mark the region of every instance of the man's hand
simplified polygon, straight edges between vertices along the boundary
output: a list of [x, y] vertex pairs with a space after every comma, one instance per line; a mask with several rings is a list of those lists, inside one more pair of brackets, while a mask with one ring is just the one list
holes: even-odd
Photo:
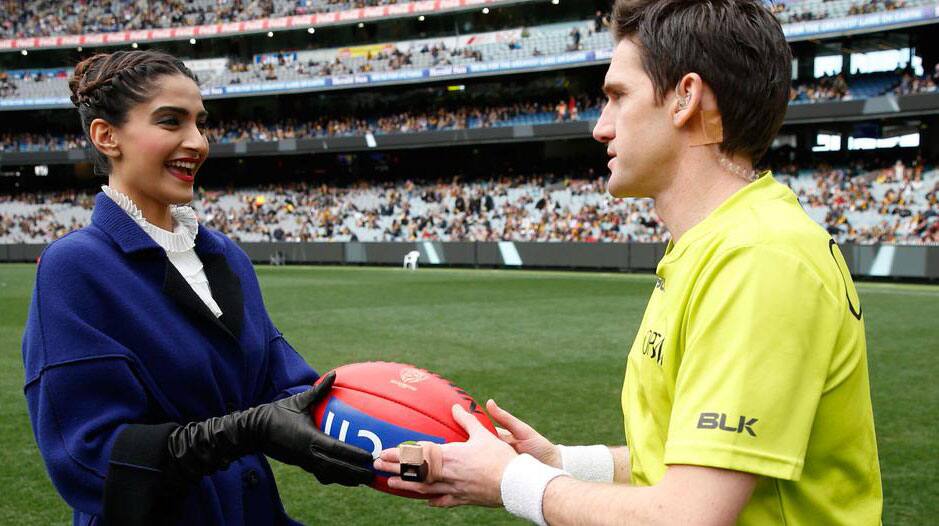
[[528, 454], [546, 465], [561, 468], [561, 458], [557, 447], [551, 442], [527, 424], [498, 406], [495, 401], [490, 399], [486, 405], [488, 412], [498, 426], [497, 430], [501, 439], [513, 447], [518, 454]]
[[[470, 435], [466, 442], [440, 445], [422, 441], [425, 457], [429, 465], [428, 480], [422, 483], [404, 481], [399, 477], [391, 477], [388, 482], [389, 487], [434, 496], [429, 502], [430, 506], [450, 507], [468, 504], [483, 506], [502, 506], [500, 485], [505, 468], [517, 455], [510, 445], [493, 435], [473, 416], [457, 404], [452, 409], [454, 419]], [[391, 473], [400, 473], [398, 448], [383, 450], [374, 467], [378, 470]]]

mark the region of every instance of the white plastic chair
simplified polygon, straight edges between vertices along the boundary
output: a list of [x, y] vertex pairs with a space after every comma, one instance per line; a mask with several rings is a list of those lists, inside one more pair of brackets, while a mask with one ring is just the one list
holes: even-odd
[[418, 260], [420, 256], [420, 251], [414, 250], [405, 255], [403, 264], [403, 268], [406, 268], [412, 270], [416, 270], [418, 267]]

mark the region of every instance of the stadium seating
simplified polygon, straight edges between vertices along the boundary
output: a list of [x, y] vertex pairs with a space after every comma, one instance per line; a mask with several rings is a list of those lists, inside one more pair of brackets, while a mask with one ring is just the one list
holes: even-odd
[[767, 0], [771, 8], [783, 24], [804, 21], [844, 17], [882, 11], [933, 4], [933, 0], [793, 0]]
[[[106, 2], [63, 3], [52, 0], [41, 0], [26, 3], [9, 1], [3, 6], [9, 11], [0, 25], [0, 38], [34, 37], [75, 34], [101, 33], [141, 29], [199, 25], [353, 9], [358, 7], [407, 3], [412, 0], [275, 0], [271, 2], [196, 0], [139, 3], [132, 0], [113, 0]], [[783, 23], [839, 17], [931, 4], [933, 0], [766, 0]]]
[[[605, 193], [602, 179], [575, 179], [538, 175], [456, 184], [440, 181], [423, 184], [408, 182], [382, 186], [325, 187], [302, 183], [222, 192], [208, 191], [199, 194], [193, 205], [203, 222], [241, 241], [402, 241], [425, 240], [456, 241], [524, 241], [649, 242], [665, 240], [666, 233], [649, 200], [611, 199]], [[819, 169], [777, 174], [777, 179], [790, 185], [811, 217], [841, 242], [874, 243], [878, 242], [939, 244], [939, 170], [926, 171], [897, 164], [876, 170]], [[45, 243], [89, 222], [92, 196], [73, 193], [0, 197], [0, 243]]]
[[[919, 173], [899, 163], [893, 166], [853, 176], [849, 170], [809, 171], [785, 178], [796, 193], [808, 214], [816, 221], [825, 226], [838, 242], [851, 241], [864, 243], [885, 242], [939, 242], [935, 235], [939, 228], [939, 204], [936, 199], [939, 188], [939, 170]], [[932, 238], [924, 238], [919, 230], [928, 231], [932, 228]]]
[[254, 2], [235, 0], [224, 2], [213, 0], [172, 0], [164, 2], [138, 2], [134, 0], [111, 0], [107, 2], [90, 2], [64, 3], [53, 0], [40, 0], [28, 2], [6, 2], [3, 7], [9, 10], [0, 26], [0, 38], [30, 37], [73, 34], [102, 33], [140, 29], [188, 26], [337, 11], [360, 7], [407, 3], [413, 0], [275, 0], [271, 2]]
[[[607, 32], [595, 33], [591, 31], [592, 21], [578, 21], [527, 28], [519, 31], [529, 36], [518, 39], [516, 49], [511, 49], [507, 43], [490, 42], [432, 53], [430, 49], [439, 44], [433, 41], [417, 40], [384, 44], [388, 52], [374, 56], [347, 56], [348, 47], [296, 52], [297, 60], [270, 63], [238, 64], [227, 59], [190, 61], [203, 89], [242, 84], [297, 80], [365, 72], [377, 72], [427, 68], [439, 65], [458, 65], [519, 59], [540, 55], [555, 55], [574, 50], [589, 50], [608, 49], [613, 45]], [[72, 71], [69, 67], [52, 69], [14, 70], [6, 72], [14, 90], [3, 98], [33, 99], [38, 98], [65, 98], [69, 96], [68, 79]], [[576, 46], [573, 34], [575, 30], [581, 35]]]
[[[891, 71], [854, 75], [845, 79], [842, 75], [825, 77], [803, 81], [794, 81], [790, 101], [797, 104], [839, 100], [855, 100], [869, 98], [895, 92], [904, 76], [900, 73]], [[921, 78], [922, 83], [913, 86], [911, 77], [911, 82], [908, 89], [904, 90], [902, 94], [907, 94], [935, 90], [935, 83], [928, 77]]]
[[[192, 60], [187, 62], [200, 80], [201, 87], [206, 90], [243, 84], [262, 85], [267, 82], [280, 82], [348, 75], [365, 72], [379, 72], [431, 68], [436, 66], [502, 62], [540, 56], [559, 55], [573, 50], [590, 51], [610, 49], [612, 44], [608, 32], [592, 32], [590, 20], [520, 29], [522, 37], [510, 43], [491, 41], [479, 44], [470, 44], [461, 48], [449, 47], [442, 41], [415, 40], [384, 44], [384, 52], [353, 56], [346, 47], [287, 53], [285, 59], [245, 64], [238, 63], [226, 58]], [[894, 91], [901, 82], [901, 75], [895, 71], [850, 76], [839, 89], [836, 76], [795, 82], [791, 102], [798, 103], [870, 98]], [[0, 99], [66, 99], [69, 95], [68, 80], [72, 70], [68, 68], [48, 68], [0, 72]], [[904, 94], [936, 90], [935, 82], [925, 77], [911, 80], [900, 92]], [[575, 39], [574, 32], [581, 35]]]
[[62, 151], [85, 148], [88, 144], [83, 135], [73, 134], [60, 135], [25, 133], [0, 133], [0, 152], [29, 152]]
[[[346, 117], [323, 118], [315, 122], [299, 122], [292, 120], [277, 123], [247, 122], [218, 122], [207, 128], [206, 133], [211, 143], [266, 142], [289, 138], [302, 138], [362, 135], [368, 132], [378, 135], [394, 133], [413, 133], [436, 130], [547, 124], [560, 121], [581, 120], [597, 120], [602, 104], [600, 99], [589, 100], [582, 98], [574, 103], [578, 111], [576, 116], [567, 113], [562, 116], [550, 110], [556, 106], [542, 103], [519, 103], [493, 107], [466, 107], [453, 110], [442, 109], [426, 113], [402, 113], [370, 116], [366, 118]], [[80, 134], [59, 135], [28, 133], [0, 133], [0, 152], [33, 152], [69, 150], [88, 147], [87, 140]], [[570, 106], [569, 101], [564, 101], [565, 113]]]

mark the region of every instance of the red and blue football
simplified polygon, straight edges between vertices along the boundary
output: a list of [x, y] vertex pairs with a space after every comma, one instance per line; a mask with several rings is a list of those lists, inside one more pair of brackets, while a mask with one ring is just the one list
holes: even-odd
[[[336, 377], [332, 390], [313, 410], [314, 423], [326, 434], [370, 452], [376, 458], [383, 449], [395, 447], [406, 441], [426, 441], [441, 443], [466, 441], [469, 437], [452, 416], [451, 407], [457, 403], [475, 416], [487, 429], [496, 434], [495, 428], [481, 408], [466, 391], [436, 374], [412, 365], [389, 362], [367, 362], [345, 365], [335, 369]], [[420, 498], [417, 494], [395, 490], [387, 486], [388, 473], [377, 472], [372, 487], [381, 491], [407, 497]]]

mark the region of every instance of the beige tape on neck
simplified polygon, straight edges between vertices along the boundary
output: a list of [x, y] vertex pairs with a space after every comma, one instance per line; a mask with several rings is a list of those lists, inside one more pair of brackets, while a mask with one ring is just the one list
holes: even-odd
[[697, 118], [692, 118], [690, 123], [692, 136], [690, 141], [691, 146], [700, 146], [712, 144], [719, 144], [723, 142], [723, 134], [722, 119], [718, 110], [699, 110]]

